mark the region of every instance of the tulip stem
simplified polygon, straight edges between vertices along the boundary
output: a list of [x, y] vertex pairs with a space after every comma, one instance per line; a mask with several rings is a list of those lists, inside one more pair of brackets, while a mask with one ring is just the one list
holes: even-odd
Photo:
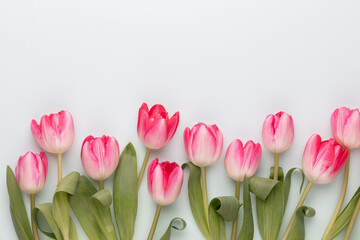
[[[236, 238], [237, 231], [238, 219], [238, 215], [233, 221], [231, 237], [231, 240], [235, 240]], [[240, 193], [240, 182], [238, 181], [236, 181], [235, 190], [235, 196], [239, 201]]]
[[60, 153], [58, 153], [58, 184], [61, 182], [62, 178], [62, 154]]
[[147, 164], [148, 160], [150, 155], [151, 149], [149, 148], [148, 147], [142, 164], [141, 170], [138, 177], [138, 181], [137, 184], [139, 190], [139, 188], [144, 174]]
[[99, 191], [103, 190], [104, 188], [104, 180], [99, 180]]
[[339, 199], [333, 214], [327, 227], [322, 237], [322, 239], [326, 239], [327, 235], [331, 229], [336, 220], [337, 217], [341, 209], [345, 196], [347, 188], [348, 182], [349, 173], [350, 155], [350, 149], [348, 149], [348, 158], [346, 163], [345, 166], [343, 181], [343, 182]]
[[278, 180], [278, 176], [279, 160], [279, 153], [274, 153], [274, 174], [273, 178], [274, 180]]
[[360, 207], [360, 198], [359, 198], [354, 212], [353, 214], [350, 222], [345, 235], [344, 240], [348, 240], [350, 236], [355, 223], [357, 218]]
[[160, 214], [161, 208], [162, 206], [161, 205], [157, 205], [157, 207], [154, 218], [151, 228], [151, 229], [148, 236], [147, 240], [152, 240], [153, 238], [153, 237], [157, 224]]
[[200, 167], [201, 171], [202, 188], [203, 202], [205, 214], [205, 216], [207, 223], [208, 227], [210, 227], [209, 222], [208, 205], [207, 187], [206, 182], [206, 171], [205, 167]]
[[297, 205], [290, 221], [282, 238], [282, 240], [286, 240], [289, 236], [291, 229], [295, 219], [296, 213], [298, 208], [302, 206], [313, 184], [312, 180], [311, 182], [310, 180], [307, 184]]
[[30, 207], [31, 211], [30, 213], [32, 229], [33, 233], [34, 240], [39, 240], [39, 236], [38, 233], [37, 228], [32, 217], [32, 213], [34, 208], [35, 208], [35, 194], [30, 194], [30, 199], [31, 209]]

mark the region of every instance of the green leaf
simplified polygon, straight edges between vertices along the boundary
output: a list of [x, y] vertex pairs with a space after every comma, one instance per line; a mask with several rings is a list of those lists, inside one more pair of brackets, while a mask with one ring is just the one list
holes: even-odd
[[230, 196], [225, 196], [223, 197], [219, 197], [212, 199], [209, 205], [209, 221], [211, 237], [212, 240], [225, 240], [225, 221], [233, 221], [237, 217], [239, 209], [241, 205], [236, 197]]
[[[41, 204], [35, 207], [32, 213], [32, 217], [39, 230], [47, 236], [53, 239], [62, 240], [63, 240], [60, 230], [56, 224], [52, 214], [52, 204], [50, 203], [44, 203], [46, 204]], [[50, 228], [52, 232], [45, 230], [46, 226], [41, 225], [38, 219], [39, 214], [42, 214], [45, 219], [47, 224]]]
[[10, 211], [14, 227], [17, 235], [19, 239], [28, 240], [32, 240], [33, 238], [32, 232], [30, 226], [28, 216], [26, 212], [22, 195], [20, 190], [15, 176], [11, 168], [7, 165], [7, 187], [9, 196], [10, 206]]
[[336, 219], [336, 220], [326, 237], [326, 239], [334, 239], [337, 235], [341, 233], [349, 223], [355, 210], [357, 202], [358, 202], [360, 195], [360, 187], [359, 187], [349, 202], [343, 210]]
[[[282, 183], [283, 183], [284, 179], [284, 175], [283, 171], [281, 167], [279, 167], [278, 170], [278, 181]], [[269, 178], [272, 179], [273, 179], [274, 172], [274, 168], [273, 165], [270, 169], [270, 174]]]
[[305, 238], [305, 232], [304, 217], [312, 217], [315, 215], [315, 211], [313, 208], [305, 206], [300, 206], [296, 211], [295, 219], [292, 227], [290, 231], [289, 236], [287, 239], [288, 240], [304, 240]]
[[[170, 240], [171, 234], [171, 229], [175, 229], [176, 230], [181, 231], [186, 228], [186, 222], [181, 218], [177, 217], [177, 218], [172, 219], [166, 231], [163, 236], [162, 236], [160, 240]], [[174, 225], [178, 223], [180, 224], [180, 226]]]
[[72, 195], [75, 193], [77, 185], [79, 180], [80, 174], [77, 172], [72, 172], [62, 179], [62, 180], [58, 186], [53, 198], [52, 211], [53, 218], [55, 222], [59, 228], [64, 240], [77, 239], [76, 229], [71, 226], [72, 219], [71, 221], [69, 210], [69, 204], [68, 195]]
[[204, 209], [203, 198], [200, 179], [201, 171], [200, 173], [200, 168], [194, 165], [190, 162], [189, 162], [182, 164], [182, 168], [184, 169], [189, 166], [190, 171], [188, 183], [188, 193], [191, 210], [196, 223], [202, 233], [205, 237], [206, 239], [210, 239], [210, 231], [207, 222]]
[[244, 204], [243, 209], [244, 209], [243, 222], [242, 227], [240, 233], [237, 238], [239, 240], [251, 240], [253, 239], [254, 231], [254, 225], [252, 211], [252, 207], [249, 188], [249, 183], [246, 176], [245, 177], [243, 183], [243, 200]]
[[282, 183], [280, 182], [272, 179], [260, 177], [253, 176], [249, 181], [249, 187], [250, 191], [254, 194], [259, 198], [263, 200], [266, 200], [269, 196], [272, 191], [276, 185], [280, 185]]
[[291, 183], [291, 179], [292, 173], [296, 170], [300, 171], [300, 172], [302, 175], [302, 181], [299, 192], [300, 194], [304, 183], [305, 177], [304, 173], [303, 173], [302, 169], [298, 168], [292, 168], [287, 172], [285, 180], [283, 185], [284, 187], [284, 208], [286, 208], [287, 203], [290, 190]]
[[116, 232], [112, 219], [110, 210], [110, 206], [112, 202], [112, 197], [110, 192], [108, 189], [104, 189], [94, 194], [90, 199], [90, 209], [94, 217], [97, 221], [97, 223], [106, 239], [113, 240], [117, 240]]
[[114, 209], [115, 217], [120, 236], [120, 239], [124, 239], [128, 240], [132, 239], [134, 232], [134, 226], [136, 218], [137, 212], [138, 199], [137, 176], [137, 158], [135, 149], [131, 142], [125, 148], [121, 154], [119, 164], [115, 172], [113, 188]]
[[91, 240], [101, 240], [105, 238], [101, 231], [97, 221], [89, 209], [90, 207], [90, 199], [93, 195], [97, 193], [97, 189], [91, 182], [88, 178], [82, 175], [80, 177], [76, 191], [73, 195], [69, 197], [69, 202], [71, 207], [79, 222], [87, 236]]

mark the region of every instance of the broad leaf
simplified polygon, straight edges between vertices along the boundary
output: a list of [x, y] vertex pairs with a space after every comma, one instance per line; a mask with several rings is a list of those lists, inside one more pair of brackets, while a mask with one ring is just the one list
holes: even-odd
[[209, 205], [209, 221], [211, 237], [212, 240], [225, 240], [225, 221], [233, 221], [237, 217], [239, 209], [241, 205], [236, 197], [230, 196], [226, 196], [224, 197], [219, 197], [212, 199]]
[[[176, 230], [181, 231], [186, 228], [186, 222], [181, 218], [177, 217], [177, 218], [172, 219], [166, 231], [163, 236], [162, 236], [160, 240], [170, 240], [171, 234], [171, 229], [175, 229]], [[178, 224], [180, 225], [177, 225]]]
[[196, 223], [198, 227], [206, 239], [210, 239], [210, 231], [207, 222], [204, 209], [203, 197], [202, 193], [201, 184], [200, 178], [201, 174], [200, 168], [194, 165], [190, 162], [189, 162], [182, 164], [182, 168], [184, 169], [189, 166], [190, 171], [188, 183], [188, 193], [191, 210]]
[[[32, 213], [32, 219], [33, 217], [35, 223], [41, 232], [52, 239], [63, 240], [62, 234], [61, 234], [60, 230], [56, 224], [52, 214], [52, 204], [50, 203], [44, 203], [46, 204], [41, 204], [35, 207]], [[39, 221], [38, 220], [38, 214], [42, 214], [45, 220], [46, 220], [47, 226], [41, 225]], [[50, 227], [51, 232], [49, 232], [49, 231], [45, 229], [47, 228]]]
[[68, 195], [72, 195], [75, 193], [77, 185], [79, 180], [80, 174], [77, 172], [72, 172], [62, 179], [60, 183], [57, 188], [53, 198], [52, 211], [52, 215], [55, 222], [58, 227], [59, 228], [64, 240], [69, 240], [69, 239], [73, 240], [77, 239], [77, 234], [70, 217], [69, 208], [69, 204]]
[[11, 168], [7, 165], [7, 187], [9, 196], [10, 206], [10, 210], [13, 223], [16, 233], [19, 239], [28, 240], [33, 240], [33, 237], [29, 222], [28, 216], [26, 212], [22, 195], [20, 190], [15, 176]]
[[290, 231], [289, 236], [287, 239], [288, 240], [304, 240], [305, 238], [305, 230], [304, 217], [312, 217], [315, 215], [315, 211], [313, 208], [305, 206], [300, 206], [296, 211], [295, 219], [292, 227]]
[[251, 240], [253, 239], [254, 231], [254, 225], [252, 211], [252, 207], [249, 188], [249, 183], [246, 176], [245, 177], [243, 183], [243, 207], [244, 211], [242, 227], [240, 233], [237, 238], [239, 240]]
[[115, 217], [120, 236], [120, 239], [132, 239], [134, 232], [134, 226], [136, 218], [137, 212], [138, 197], [137, 178], [137, 158], [135, 149], [131, 142], [125, 148], [121, 154], [119, 164], [115, 172], [113, 188], [114, 209]]

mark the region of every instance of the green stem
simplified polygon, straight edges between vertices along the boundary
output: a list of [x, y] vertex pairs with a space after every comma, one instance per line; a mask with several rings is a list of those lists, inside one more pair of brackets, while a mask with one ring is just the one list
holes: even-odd
[[359, 199], [356, 206], [355, 210], [353, 214], [350, 222], [345, 235], [344, 240], [348, 240], [350, 236], [355, 223], [357, 218], [360, 207], [360, 197]]
[[340, 211], [344, 200], [347, 188], [348, 182], [349, 173], [350, 155], [350, 149], [348, 149], [348, 158], [345, 167], [344, 173], [343, 182], [339, 199], [333, 214], [327, 227], [322, 237], [323, 240], [325, 240], [332, 227], [333, 226]]
[[57, 157], [58, 155], [58, 184], [61, 182], [62, 178], [62, 154], [60, 153], [58, 153]]
[[157, 224], [160, 214], [161, 209], [161, 205], [157, 205], [157, 207], [153, 222], [151, 228], [151, 229], [148, 236], [147, 240], [152, 240], [153, 238], [153, 237]]
[[202, 188], [203, 202], [205, 214], [206, 222], [207, 220], [207, 225], [209, 228], [210, 229], [209, 221], [208, 204], [207, 188], [206, 181], [206, 171], [205, 167], [200, 167], [201, 171]]
[[99, 180], [99, 191], [103, 190], [104, 188], [104, 180]]
[[278, 176], [279, 160], [279, 153], [274, 153], [274, 176], [273, 178], [274, 180], [278, 180]]
[[313, 182], [309, 181], [297, 205], [290, 221], [282, 238], [282, 240], [285, 240], [289, 237], [290, 231], [294, 222], [296, 214], [297, 209], [303, 205], [304, 201], [306, 198], [313, 184]]
[[148, 147], [142, 164], [141, 170], [138, 177], [138, 181], [137, 184], [139, 190], [139, 188], [144, 174], [147, 164], [148, 160], [150, 155], [151, 149], [149, 148]]
[[[238, 215], [233, 221], [231, 237], [231, 240], [235, 240], [236, 238], [237, 231], [238, 219]], [[240, 182], [238, 181], [236, 181], [235, 190], [235, 196], [239, 201], [240, 193]]]
[[[33, 234], [34, 240], [39, 240], [39, 236], [38, 233], [37, 228], [32, 217], [31, 218], [31, 222]], [[31, 209], [30, 216], [32, 216], [33, 209], [35, 208], [35, 194], [30, 194], [30, 199]]]

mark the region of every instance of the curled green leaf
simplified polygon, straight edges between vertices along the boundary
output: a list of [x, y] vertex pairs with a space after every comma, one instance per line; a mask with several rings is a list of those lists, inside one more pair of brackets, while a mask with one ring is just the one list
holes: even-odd
[[212, 199], [209, 205], [209, 219], [211, 238], [214, 240], [220, 240], [225, 239], [225, 221], [233, 221], [237, 217], [239, 209], [241, 205], [236, 197], [230, 196], [226, 196], [222, 197], [219, 197]]
[[160, 240], [170, 240], [171, 234], [171, 229], [174, 229], [180, 231], [184, 230], [186, 227], [186, 223], [182, 218], [176, 217], [178, 218], [173, 218], [170, 223], [166, 231], [163, 235]]
[[316, 213], [314, 209], [310, 207], [304, 206], [300, 206], [296, 211], [295, 220], [292, 227], [290, 231], [289, 238], [288, 236], [287, 240], [301, 240], [305, 239], [305, 230], [304, 217], [313, 217], [315, 214]]
[[9, 196], [10, 206], [10, 211], [14, 227], [17, 235], [19, 239], [30, 240], [34, 239], [33, 237], [29, 222], [28, 216], [26, 212], [22, 195], [20, 190], [15, 176], [11, 168], [7, 165], [7, 188]]
[[188, 183], [188, 194], [191, 210], [196, 223], [202, 233], [205, 237], [206, 239], [210, 239], [211, 238], [209, 229], [205, 215], [203, 199], [200, 178], [201, 175], [200, 168], [194, 165], [190, 162], [189, 162], [182, 164], [182, 168], [184, 169], [189, 166], [190, 171]]
[[[50, 203], [44, 203], [46, 204], [41, 204], [35, 207], [32, 213], [32, 217], [33, 217], [35, 223], [41, 232], [52, 239], [63, 240], [63, 238], [59, 228], [58, 227], [53, 217], [52, 212], [52, 204]], [[40, 213], [44, 218], [45, 219], [48, 226], [44, 226], [38, 221], [38, 217]], [[50, 228], [51, 232], [50, 233], [47, 229]]]
[[262, 200], [266, 200], [270, 194], [273, 190], [276, 185], [281, 184], [281, 182], [272, 179], [260, 177], [253, 176], [249, 181], [249, 188], [252, 193]]
[[115, 172], [114, 179], [113, 191], [114, 207], [114, 212], [117, 225], [119, 231], [120, 239], [124, 239], [128, 240], [132, 239], [134, 232], [134, 228], [137, 212], [138, 199], [137, 176], [137, 158], [135, 149], [131, 142], [125, 148], [122, 153], [120, 157], [119, 164]]

